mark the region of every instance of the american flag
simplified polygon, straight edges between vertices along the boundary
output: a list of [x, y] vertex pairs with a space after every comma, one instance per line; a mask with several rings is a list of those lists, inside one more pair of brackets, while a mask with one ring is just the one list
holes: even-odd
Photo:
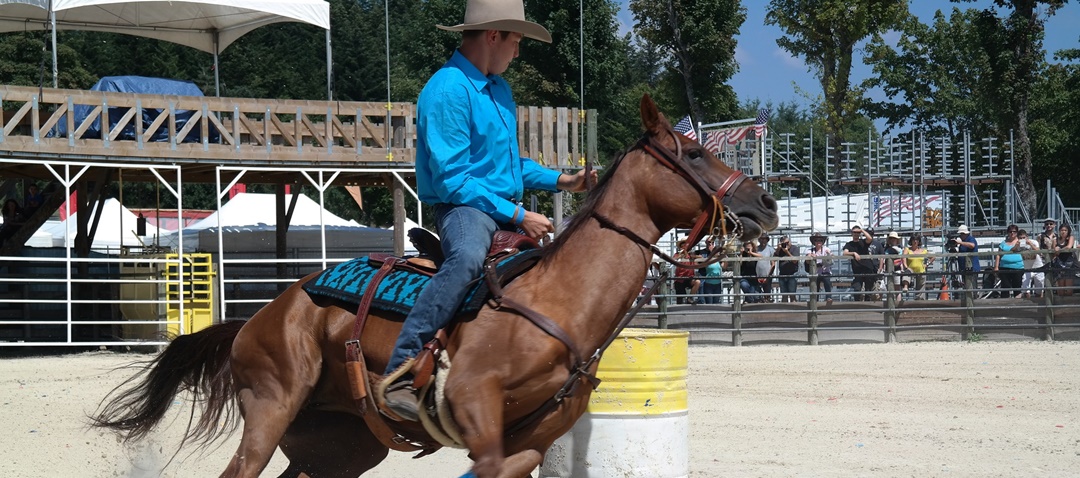
[[942, 196], [936, 195], [922, 197], [921, 196], [900, 196], [878, 197], [880, 203], [873, 215], [872, 223], [874, 227], [881, 226], [885, 219], [895, 213], [906, 211], [919, 211], [935, 202], [940, 200]]
[[704, 147], [715, 154], [719, 154], [725, 143], [728, 145], [736, 145], [746, 137], [751, 127], [749, 126], [744, 126], [708, 132], [705, 137]]
[[769, 113], [768, 110], [763, 108], [764, 109], [760, 109], [757, 116], [753, 127], [755, 134], [758, 138], [764, 138], [767, 134], [767, 125], [769, 117]]
[[674, 131], [682, 134], [692, 140], [697, 140], [697, 136], [695, 131], [693, 125], [690, 115], [687, 115], [681, 120], [673, 127]]

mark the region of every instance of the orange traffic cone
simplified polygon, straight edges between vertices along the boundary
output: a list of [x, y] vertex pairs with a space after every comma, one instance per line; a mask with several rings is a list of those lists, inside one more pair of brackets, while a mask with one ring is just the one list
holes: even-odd
[[942, 282], [938, 300], [950, 300], [950, 296], [948, 290], [949, 290], [948, 285], [948, 281], [945, 279], [943, 279]]

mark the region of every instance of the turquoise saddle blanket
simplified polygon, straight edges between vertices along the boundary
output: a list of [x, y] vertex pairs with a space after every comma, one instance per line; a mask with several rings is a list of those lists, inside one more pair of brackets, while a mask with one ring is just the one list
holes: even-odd
[[[304, 285], [303, 289], [311, 295], [328, 297], [352, 304], [359, 304], [378, 268], [369, 264], [368, 256], [364, 256], [326, 269], [315, 278]], [[430, 283], [430, 277], [416, 272], [404, 270], [393, 270], [378, 285], [372, 301], [372, 308], [407, 315], [414, 306], [420, 293]], [[479, 311], [490, 296], [490, 292], [485, 281], [477, 279], [472, 282], [464, 300], [458, 310], [458, 314], [470, 313]], [[540, 250], [534, 249], [517, 253], [497, 265], [496, 270], [501, 278], [507, 270], [514, 270], [517, 264], [536, 255]]]

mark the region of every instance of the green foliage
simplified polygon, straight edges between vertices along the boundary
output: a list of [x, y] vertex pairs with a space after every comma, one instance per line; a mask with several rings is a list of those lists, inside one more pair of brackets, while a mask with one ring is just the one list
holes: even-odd
[[[13, 33], [0, 36], [0, 84], [27, 86], [52, 86], [52, 74], [51, 55], [46, 48], [46, 37], [44, 33]], [[57, 50], [58, 74], [57, 81], [59, 88], [83, 88], [95, 82], [97, 78], [83, 66], [75, 49], [71, 45], [60, 44]]]
[[[667, 58], [665, 71], [661, 71], [662, 85], [673, 94], [674, 110], [665, 110], [675, 115], [690, 113], [699, 121], [730, 117], [737, 107], [737, 99], [733, 90], [726, 84], [739, 68], [735, 59], [735, 36], [745, 21], [746, 11], [737, 0], [630, 0], [630, 7], [636, 22], [635, 31], [645, 42], [645, 48], [658, 48]], [[653, 50], [645, 50], [646, 60], [656, 54]]]
[[1033, 157], [1032, 174], [1034, 183], [1040, 185], [1051, 179], [1066, 205], [1080, 203], [1080, 185], [1075, 181], [1062, 181], [1063, 178], [1074, 177], [1080, 162], [1080, 95], [1080, 49], [1071, 49], [1058, 52], [1055, 58], [1062, 63], [1048, 65], [1035, 84], [1032, 97], [1029, 128]]
[[[787, 35], [777, 40], [779, 46], [793, 55], [803, 58], [818, 77], [824, 96], [821, 106], [824, 110], [825, 132], [831, 139], [831, 146], [838, 148], [845, 140], [844, 132], [855, 118], [858, 107], [862, 104], [863, 90], [851, 84], [850, 77], [854, 48], [858, 42], [896, 26], [906, 17], [908, 1], [902, 0], [770, 0], [765, 23], [779, 26]], [[837, 153], [833, 161], [840, 161]]]
[[899, 31], [901, 36], [895, 49], [887, 44], [879, 34], [868, 43], [865, 62], [873, 67], [875, 75], [862, 83], [864, 88], [881, 87], [885, 92], [889, 100], [867, 103], [864, 108], [871, 116], [885, 118], [888, 123], [887, 131], [905, 126], [924, 131], [930, 134], [955, 136], [962, 131], [986, 132], [991, 122], [986, 116], [986, 105], [979, 104], [977, 92], [987, 89], [991, 59], [979, 46], [981, 33], [975, 24], [979, 12], [954, 8], [948, 18], [940, 11], [935, 15], [933, 26], [924, 25], [912, 16], [906, 18]]

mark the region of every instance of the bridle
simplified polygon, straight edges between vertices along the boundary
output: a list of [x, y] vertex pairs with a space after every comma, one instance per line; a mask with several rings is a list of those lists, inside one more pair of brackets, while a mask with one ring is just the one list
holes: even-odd
[[[495, 308], [514, 310], [549, 335], [563, 343], [571, 355], [570, 375], [556, 394], [531, 413], [514, 423], [504, 433], [512, 435], [532, 425], [560, 405], [565, 398], [572, 396], [583, 378], [596, 389], [600, 382], [595, 373], [590, 372], [600, 359], [602, 354], [646, 302], [641, 302], [629, 313], [625, 315], [603, 344], [587, 359], [583, 360], [583, 355], [569, 335], [554, 321], [536, 310], [505, 295], [494, 274], [495, 262], [490, 260], [484, 265]], [[743, 228], [738, 217], [725, 208], [735, 191], [747, 178], [737, 170], [718, 187], [714, 189], [682, 159], [682, 147], [675, 132], [668, 130], [677, 144], [674, 152], [658, 143], [653, 137], [646, 135], [626, 152], [640, 148], [662, 164], [687, 180], [712, 204], [697, 219], [685, 246], [684, 251], [699, 241], [706, 231], [713, 232], [719, 220], [720, 235], [728, 243], [733, 242]], [[611, 229], [652, 251], [656, 255], [677, 267], [688, 268], [699, 268], [720, 261], [724, 247], [716, 247], [704, 263], [696, 265], [682, 264], [630, 230], [617, 225], [594, 209], [590, 216], [600, 223], [601, 227]], [[660, 277], [644, 296], [650, 298], [666, 277]], [[726, 219], [731, 219], [734, 225], [729, 235], [726, 225]], [[591, 175], [591, 167], [586, 163], [586, 182]], [[619, 161], [625, 158], [625, 152]]]
[[[610, 229], [626, 237], [632, 241], [650, 250], [657, 256], [676, 267], [698, 269], [721, 260], [724, 249], [738, 238], [742, 231], [741, 220], [727, 208], [735, 192], [747, 178], [742, 172], [735, 170], [718, 188], [712, 188], [704, 178], [686, 163], [683, 157], [682, 145], [675, 131], [668, 130], [674, 141], [676, 147], [674, 152], [657, 141], [653, 136], [645, 135], [630, 150], [641, 149], [660, 163], [686, 180], [710, 203], [697, 218], [680, 252], [685, 254], [708, 233], [718, 235], [722, 241], [722, 245], [715, 248], [703, 262], [696, 264], [685, 264], [663, 252], [660, 248], [641, 237], [632, 231], [616, 224], [608, 218], [594, 211], [590, 214], [604, 228]], [[727, 220], [731, 220], [734, 225], [730, 233], [727, 229]]]

